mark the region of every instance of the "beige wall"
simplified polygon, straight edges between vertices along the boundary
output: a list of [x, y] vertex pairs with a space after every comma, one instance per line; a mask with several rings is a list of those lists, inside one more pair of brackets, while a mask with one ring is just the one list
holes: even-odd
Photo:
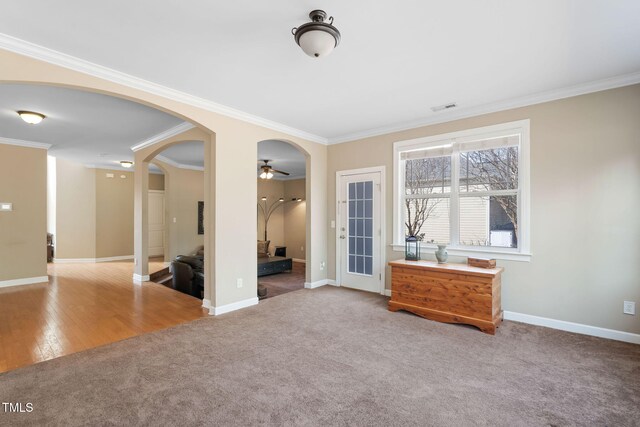
[[[161, 167], [165, 173], [163, 182], [165, 199], [165, 261], [169, 262], [179, 255], [191, 254], [199, 247], [204, 245], [204, 235], [197, 235], [198, 201], [204, 201], [204, 172], [178, 168], [154, 159], [153, 163]], [[149, 174], [150, 180], [155, 174]]]
[[[103, 258], [133, 255], [134, 205], [134, 181], [133, 172], [118, 170], [92, 169], [80, 164], [57, 158], [57, 220], [56, 259]], [[203, 244], [203, 235], [197, 235], [197, 202], [204, 198], [204, 179], [203, 172], [176, 168], [162, 164], [172, 174], [171, 191], [165, 190], [165, 202], [167, 233], [171, 247], [167, 260], [173, 259], [176, 255], [190, 253]], [[164, 175], [150, 174], [150, 182], [154, 181], [154, 189], [165, 189]], [[108, 178], [106, 174], [113, 174], [114, 178]], [[153, 177], [162, 177], [161, 181]]]
[[[103, 258], [133, 255], [133, 172], [128, 172], [112, 170], [95, 169], [96, 219], [96, 258]], [[113, 174], [114, 178], [107, 178], [107, 174]]]
[[[208, 196], [215, 200], [212, 207], [213, 211], [207, 219], [215, 224], [215, 241], [211, 239], [209, 253], [215, 258], [210, 261], [215, 262], [214, 275], [206, 275], [205, 292], [215, 307], [256, 298], [257, 278], [255, 256], [255, 230], [246, 224], [257, 224], [255, 204], [257, 193], [255, 170], [258, 142], [269, 139], [277, 139], [289, 141], [299, 147], [310, 156], [308, 160], [307, 204], [309, 219], [306, 226], [312, 237], [307, 256], [307, 282], [320, 282], [327, 278], [327, 272], [322, 267], [327, 255], [327, 196], [326, 192], [327, 172], [327, 147], [286, 133], [218, 114], [209, 110], [141, 90], [102, 79], [4, 50], [0, 50], [0, 82], [34, 82], [76, 87], [130, 99], [180, 116], [197, 124], [212, 134], [213, 140], [211, 154], [205, 156], [205, 166], [210, 160], [212, 168], [206, 187]], [[241, 289], [235, 285], [238, 278], [243, 279], [244, 285]]]
[[285, 226], [285, 245], [287, 248], [287, 256], [293, 258], [300, 260], [305, 260], [306, 256], [306, 180], [304, 179], [284, 181], [284, 192], [285, 200], [290, 200], [293, 198], [299, 197], [304, 200], [300, 202], [291, 202], [284, 206], [283, 219]]
[[[119, 170], [92, 169], [80, 164], [63, 159], [56, 158], [56, 231], [55, 242], [56, 246], [55, 259], [86, 259], [131, 256], [133, 252], [133, 173]], [[107, 178], [107, 174], [113, 174], [113, 178]]]
[[[287, 257], [305, 260], [306, 240], [306, 201], [299, 202], [291, 202], [291, 198], [298, 197], [305, 199], [306, 187], [306, 179], [290, 180], [268, 180], [258, 179], [258, 203], [264, 206], [264, 202], [260, 200], [263, 195], [267, 197], [267, 208], [281, 197], [285, 200], [283, 206], [275, 210], [269, 219], [267, 236], [270, 241], [270, 251], [273, 255], [276, 246], [287, 246]], [[258, 219], [257, 236], [258, 240], [264, 240], [264, 221], [262, 211], [258, 208]]]
[[[622, 314], [623, 300], [640, 301], [640, 220], [640, 85], [626, 87], [394, 133], [329, 147], [328, 172], [328, 220], [335, 219], [335, 171], [383, 165], [387, 171], [386, 231], [389, 244], [392, 238], [392, 174], [392, 143], [399, 141], [523, 119], [531, 119], [531, 248], [533, 255], [530, 262], [498, 261], [505, 268], [502, 296], [504, 310], [640, 334], [639, 317]], [[335, 230], [328, 230], [330, 277], [335, 277]], [[387, 248], [387, 261], [400, 258], [404, 255]], [[387, 288], [391, 284], [387, 267]]]
[[58, 158], [56, 158], [56, 218], [55, 259], [61, 259], [96, 258], [96, 170], [88, 168], [84, 165]]
[[165, 189], [165, 178], [163, 174], [150, 173], [149, 176], [149, 190], [153, 190], [160, 191]]
[[46, 253], [46, 234], [47, 230], [46, 215], [46, 192], [47, 150], [0, 144], [0, 202], [8, 202], [13, 204], [13, 210], [9, 212], [0, 212], [0, 281], [40, 277], [47, 276]]
[[176, 223], [170, 222], [168, 227], [175, 228], [176, 233], [175, 254], [188, 254], [204, 244], [204, 235], [198, 235], [198, 201], [204, 201], [204, 172], [198, 171], [174, 168], [171, 172], [170, 196], [171, 204], [169, 207], [170, 216], [176, 217]]

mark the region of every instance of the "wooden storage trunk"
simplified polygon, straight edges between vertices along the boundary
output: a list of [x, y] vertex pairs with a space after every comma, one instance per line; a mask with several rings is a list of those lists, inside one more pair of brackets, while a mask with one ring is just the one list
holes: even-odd
[[502, 319], [503, 313], [501, 307], [501, 278], [502, 268], [487, 269], [452, 263], [443, 264], [427, 261], [409, 261], [401, 260], [388, 263], [392, 269], [392, 290], [388, 308], [392, 311], [405, 310], [426, 318], [442, 322], [467, 324], [475, 326], [485, 333], [494, 334]]

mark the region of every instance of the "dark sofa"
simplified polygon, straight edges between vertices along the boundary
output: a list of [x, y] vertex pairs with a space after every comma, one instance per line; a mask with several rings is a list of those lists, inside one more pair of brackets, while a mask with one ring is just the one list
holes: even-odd
[[204, 280], [204, 266], [203, 257], [199, 256], [188, 256], [180, 255], [171, 263], [172, 281], [172, 288], [176, 290], [201, 299], [203, 298]]

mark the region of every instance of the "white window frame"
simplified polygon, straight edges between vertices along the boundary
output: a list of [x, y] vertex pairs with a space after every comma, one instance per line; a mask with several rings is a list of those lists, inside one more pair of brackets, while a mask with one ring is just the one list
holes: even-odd
[[[393, 250], [398, 251], [405, 251], [405, 228], [403, 219], [404, 167], [404, 162], [400, 160], [402, 152], [423, 149], [436, 149], [446, 147], [452, 147], [452, 182], [458, 182], [460, 145], [469, 142], [484, 139], [518, 134], [520, 141], [518, 152], [519, 187], [518, 192], [518, 216], [519, 225], [518, 248], [480, 247], [476, 246], [448, 245], [447, 250], [451, 256], [469, 256], [490, 257], [503, 260], [530, 261], [531, 257], [530, 244], [530, 119], [522, 120], [438, 135], [402, 141], [394, 143], [393, 162], [394, 168], [393, 181]], [[450, 199], [450, 232], [452, 241], [458, 241], [459, 229], [459, 217], [458, 192], [452, 191]], [[422, 253], [428, 252], [432, 249], [436, 249], [436, 244], [422, 242], [421, 248]], [[482, 192], [483, 196], [492, 192]]]

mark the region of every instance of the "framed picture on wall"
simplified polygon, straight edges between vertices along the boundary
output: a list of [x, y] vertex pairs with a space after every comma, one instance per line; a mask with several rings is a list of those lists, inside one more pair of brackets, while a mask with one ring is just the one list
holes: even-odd
[[204, 201], [198, 201], [198, 234], [203, 236], [204, 232]]

